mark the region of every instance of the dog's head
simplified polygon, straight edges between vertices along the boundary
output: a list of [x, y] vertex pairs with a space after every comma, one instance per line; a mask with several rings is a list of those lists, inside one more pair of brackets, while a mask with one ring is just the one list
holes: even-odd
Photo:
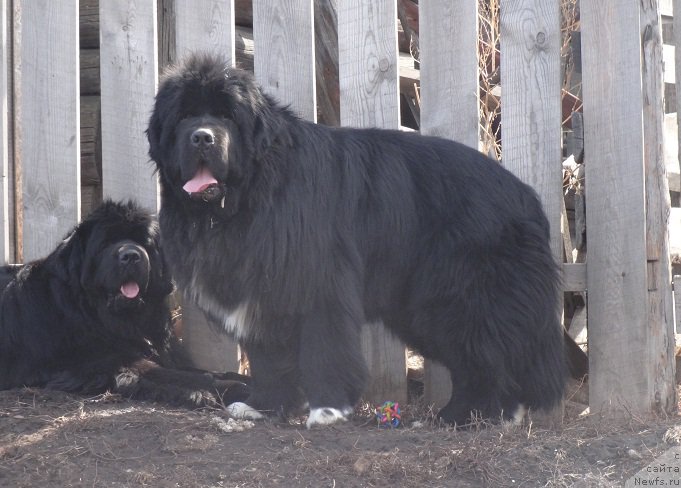
[[150, 148], [149, 155], [158, 167], [165, 197], [171, 195], [198, 204], [221, 205], [227, 214], [235, 214], [244, 188], [259, 169], [258, 161], [276, 139], [283, 137], [282, 108], [261, 91], [251, 74], [243, 70], [232, 68], [221, 58], [205, 54], [195, 54], [180, 64], [167, 70], [161, 81], [147, 132]]
[[81, 290], [93, 307], [110, 315], [124, 315], [150, 303], [159, 304], [172, 290], [172, 283], [160, 251], [158, 227], [151, 216], [131, 202], [123, 203], [107, 201], [94, 211], [66, 237], [57, 250], [46, 259], [53, 263], [61, 279], [68, 281], [71, 289]]

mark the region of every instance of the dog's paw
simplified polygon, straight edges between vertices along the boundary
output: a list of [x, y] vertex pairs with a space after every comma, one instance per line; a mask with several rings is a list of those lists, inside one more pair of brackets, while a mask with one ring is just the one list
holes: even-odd
[[265, 418], [265, 416], [257, 410], [242, 402], [234, 402], [227, 406], [226, 409], [230, 416], [235, 419], [254, 420], [259, 420]]
[[352, 407], [345, 407], [341, 410], [329, 407], [325, 407], [321, 408], [313, 408], [311, 410], [306, 423], [307, 428], [319, 425], [328, 425], [347, 420], [347, 418], [353, 411]]

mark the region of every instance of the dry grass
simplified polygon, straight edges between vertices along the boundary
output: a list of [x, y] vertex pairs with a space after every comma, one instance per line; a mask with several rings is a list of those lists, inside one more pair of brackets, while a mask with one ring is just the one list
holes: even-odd
[[532, 420], [515, 427], [476, 422], [468, 430], [457, 430], [435, 423], [433, 409], [426, 405], [408, 405], [403, 408], [405, 426], [397, 429], [376, 428], [372, 404], [358, 407], [354, 420], [336, 427], [306, 430], [300, 419], [290, 423], [261, 422], [240, 432], [221, 430], [215, 419], [225, 415], [216, 409], [192, 412], [163, 408], [157, 405], [127, 402], [113, 395], [84, 399], [60, 393], [31, 390], [0, 391], [0, 486], [193, 486], [200, 487], [303, 486], [499, 487], [512, 486], [620, 486], [622, 482], [681, 439], [681, 422], [678, 417], [630, 417], [617, 420], [594, 416], [570, 418], [556, 430], [540, 427]]

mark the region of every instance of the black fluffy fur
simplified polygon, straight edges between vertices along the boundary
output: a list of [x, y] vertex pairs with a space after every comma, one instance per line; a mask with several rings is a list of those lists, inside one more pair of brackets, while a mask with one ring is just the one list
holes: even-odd
[[[230, 68], [214, 56], [197, 54], [164, 74], [148, 129], [151, 156], [158, 169], [162, 190], [161, 228], [164, 247], [180, 288], [243, 343], [251, 362], [254, 392], [246, 403], [261, 410], [297, 411], [307, 398], [310, 408], [346, 409], [358, 401], [366, 382], [367, 372], [360, 348], [361, 324], [381, 321], [404, 342], [450, 369], [453, 387], [451, 401], [438, 413], [446, 422], [466, 423], [472, 411], [490, 418], [513, 415], [521, 403], [530, 408], [551, 408], [562, 399], [566, 374], [563, 341], [558, 315], [559, 275], [549, 247], [549, 226], [536, 193], [496, 162], [457, 142], [409, 133], [375, 129], [331, 128], [303, 121], [262, 91], [248, 72]], [[202, 168], [209, 170], [218, 182], [219, 193], [189, 196], [182, 186]], [[200, 147], [192, 137], [198, 129], [213, 133], [212, 143]]]
[[[108, 200], [72, 230], [60, 245], [47, 257], [24, 265], [10, 265], [0, 268], [0, 286], [4, 290], [0, 299], [0, 389], [33, 386], [89, 394], [112, 390], [132, 397], [192, 406], [215, 404], [218, 395], [226, 392], [228, 402], [242, 399], [247, 391], [243, 382], [193, 371], [181, 371], [160, 366], [172, 364], [170, 316], [166, 299], [173, 286], [159, 247], [158, 226], [149, 215], [131, 203], [115, 203]], [[121, 294], [121, 285], [130, 282], [138, 283], [140, 293], [131, 299]]]

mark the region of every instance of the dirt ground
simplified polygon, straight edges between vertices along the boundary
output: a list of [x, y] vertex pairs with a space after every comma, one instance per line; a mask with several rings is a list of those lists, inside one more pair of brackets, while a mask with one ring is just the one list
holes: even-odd
[[267, 487], [271, 486], [342, 487], [461, 487], [618, 486], [666, 450], [681, 443], [681, 417], [614, 420], [586, 416], [579, 419], [568, 407], [564, 424], [558, 429], [539, 428], [534, 421], [518, 427], [482, 426], [460, 432], [432, 424], [425, 408], [408, 406], [403, 411], [404, 425], [394, 429], [378, 428], [368, 408], [360, 409], [351, 421], [332, 428], [307, 430], [301, 423], [235, 422], [219, 410], [187, 411], [125, 400], [111, 395], [86, 398], [35, 389], [0, 391], [0, 487]]

